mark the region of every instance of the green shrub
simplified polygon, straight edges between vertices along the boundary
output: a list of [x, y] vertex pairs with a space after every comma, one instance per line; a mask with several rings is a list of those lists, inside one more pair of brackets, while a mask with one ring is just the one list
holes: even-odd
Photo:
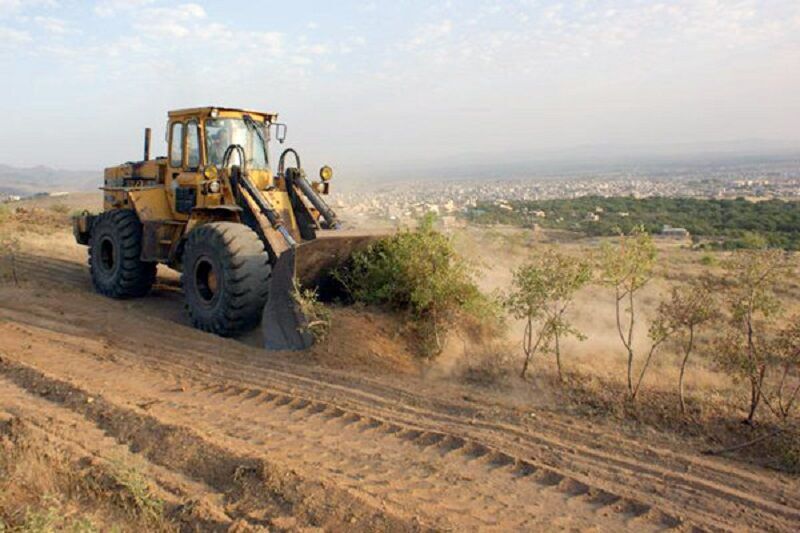
[[132, 516], [138, 517], [146, 522], [159, 523], [163, 518], [164, 502], [152, 492], [148, 481], [144, 474], [135, 467], [127, 465], [122, 462], [117, 462], [113, 465], [112, 476], [120, 489], [119, 496], [121, 505], [129, 510]]
[[330, 330], [331, 322], [331, 313], [327, 307], [319, 301], [318, 295], [316, 289], [302, 289], [295, 278], [294, 285], [294, 289], [292, 295], [301, 312], [308, 319], [307, 329], [312, 335], [317, 343], [323, 342], [327, 337]]
[[779, 434], [777, 444], [778, 448], [780, 467], [792, 474], [800, 474], [800, 434], [796, 430], [792, 432], [792, 428]]
[[699, 261], [701, 265], [710, 267], [712, 266], [716, 266], [718, 262], [716, 258], [712, 255], [706, 254], [701, 257]]
[[476, 270], [455, 251], [451, 238], [433, 229], [432, 219], [426, 218], [417, 230], [402, 232], [376, 242], [365, 250], [354, 254], [351, 261], [335, 274], [355, 302], [382, 306], [408, 313], [421, 342], [421, 352], [426, 355], [438, 355], [443, 349], [447, 334], [458, 322], [473, 335], [492, 335], [500, 330], [502, 323], [500, 308], [494, 299], [481, 293], [474, 281]]

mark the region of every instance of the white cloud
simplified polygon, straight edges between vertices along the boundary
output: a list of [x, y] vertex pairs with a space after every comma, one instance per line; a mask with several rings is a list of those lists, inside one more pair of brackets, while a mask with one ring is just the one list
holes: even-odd
[[129, 11], [137, 9], [153, 3], [154, 0], [101, 0], [95, 4], [94, 11], [96, 15], [103, 17], [110, 17], [122, 11]]
[[143, 9], [136, 17], [135, 29], [152, 37], [176, 38], [178, 39], [186, 37], [193, 32], [199, 34], [208, 28], [201, 28], [199, 23], [208, 17], [204, 7], [194, 3], [187, 3], [171, 7], [156, 7]]
[[339, 53], [344, 54], [349, 54], [353, 52], [353, 51], [366, 45], [366, 39], [362, 36], [356, 35], [351, 37], [350, 37], [339, 44]]
[[73, 33], [78, 33], [78, 30], [72, 28], [68, 22], [59, 18], [51, 17], [38, 16], [34, 18], [35, 23], [43, 29], [48, 32], [55, 35], [63, 35]]
[[19, 45], [31, 42], [32, 38], [28, 32], [7, 27], [0, 26], [0, 49], [5, 48], [12, 48]]
[[0, 0], [0, 17], [17, 14], [27, 9], [36, 8], [54, 8], [59, 6], [58, 0]]
[[312, 44], [310, 45], [305, 45], [299, 49], [300, 53], [305, 53], [313, 55], [324, 55], [329, 53], [330, 49], [327, 45], [323, 44]]
[[284, 53], [284, 46], [285, 34], [278, 32], [261, 32], [259, 33], [254, 33], [250, 39], [256, 46], [259, 52], [270, 57], [275, 57]]
[[19, 9], [21, 5], [21, 0], [0, 0], [0, 13], [8, 13], [13, 12]]
[[425, 24], [416, 30], [411, 38], [403, 47], [409, 49], [421, 48], [431, 44], [441, 42], [451, 35], [453, 31], [453, 24], [451, 20], [447, 19], [436, 23], [431, 23]]

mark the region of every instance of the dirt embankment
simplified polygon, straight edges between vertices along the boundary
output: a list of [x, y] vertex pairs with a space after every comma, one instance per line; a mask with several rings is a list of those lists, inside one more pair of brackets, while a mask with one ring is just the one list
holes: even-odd
[[[135, 532], [152, 513], [143, 509], [160, 508], [156, 522], [167, 528], [237, 530], [295, 530], [312, 527], [341, 531], [464, 530], [652, 530], [701, 528], [711, 530], [796, 530], [800, 522], [800, 487], [796, 478], [721, 459], [700, 456], [691, 444], [576, 417], [568, 412], [500, 401], [496, 396], [422, 374], [388, 318], [352, 309], [337, 310], [338, 335], [309, 355], [264, 354], [255, 335], [240, 340], [219, 338], [190, 329], [183, 314], [180, 290], [174, 274], [162, 271], [152, 295], [142, 300], [112, 301], [92, 293], [83, 250], [73, 245], [66, 229], [27, 238], [25, 252], [18, 255], [19, 285], [8, 279], [0, 288], [0, 415], [11, 430], [5, 430], [4, 457], [21, 457], [18, 442], [52, 442], [81, 479], [106, 481], [95, 495], [75, 487], [73, 497], [62, 496], [56, 509], [101, 528], [113, 522]], [[13, 493], [23, 495], [3, 507], [3, 521], [23, 524], [28, 511], [43, 508], [26, 494], [36, 490], [30, 479], [15, 474]], [[53, 481], [53, 491], [63, 495], [71, 485]], [[146, 503], [132, 503], [131, 484]]]

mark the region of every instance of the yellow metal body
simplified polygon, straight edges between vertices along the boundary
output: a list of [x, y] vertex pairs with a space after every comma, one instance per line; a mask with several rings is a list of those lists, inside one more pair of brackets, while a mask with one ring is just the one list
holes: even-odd
[[[228, 208], [237, 204], [229, 185], [230, 169], [215, 168], [210, 179], [205, 171], [209, 167], [206, 138], [206, 123], [208, 119], [226, 118], [241, 119], [247, 114], [254, 122], [270, 125], [277, 119], [277, 114], [218, 107], [206, 107], [169, 111], [167, 127], [168, 156], [140, 162], [131, 162], [105, 169], [104, 178], [104, 210], [119, 209], [134, 209], [144, 226], [143, 258], [172, 264], [180, 240], [196, 225], [217, 220], [240, 221], [240, 212]], [[268, 202], [281, 216], [284, 227], [300, 242], [300, 236], [288, 191], [283, 183], [268, 169], [249, 169], [249, 178]], [[182, 124], [184, 132], [196, 126], [199, 157], [191, 165], [189, 159], [189, 135], [182, 135], [182, 146], [173, 146], [172, 132], [174, 124]], [[181, 195], [192, 199], [190, 208], [182, 204]], [[314, 208], [308, 209], [316, 219], [320, 216]], [[169, 156], [176, 153], [181, 154], [178, 161]], [[281, 247], [281, 242], [276, 240], [275, 247]]]
[[[104, 175], [104, 210], [130, 209], [135, 212], [141, 224], [140, 260], [145, 263], [162, 263], [181, 271], [187, 235], [199, 225], [221, 221], [242, 223], [254, 231], [262, 242], [272, 268], [269, 277], [268, 298], [261, 321], [266, 348], [275, 350], [308, 348], [314, 341], [307, 329], [308, 321], [293, 298], [296, 285], [335, 288], [331, 273], [337, 265], [348, 259], [353, 251], [364, 247], [381, 235], [343, 230], [336, 215], [320, 196], [328, 194], [333, 171], [328, 166], [321, 168], [319, 181], [309, 183], [295, 151], [290, 149], [283, 151], [276, 175], [256, 150], [273, 125], [279, 135], [286, 127], [276, 123], [276, 114], [217, 107], [206, 107], [173, 111], [168, 114], [167, 131], [168, 156], [149, 160], [149, 128], [145, 135], [145, 160], [107, 168]], [[80, 244], [94, 246], [92, 239], [96, 215], [85, 213], [72, 218], [75, 237]], [[186, 256], [193, 259], [187, 270], [197, 278], [199, 262], [190, 249]], [[238, 129], [238, 123], [214, 124], [216, 119], [239, 119], [244, 129]], [[284, 167], [287, 156], [293, 156], [296, 167]], [[260, 260], [248, 251], [250, 259]]]

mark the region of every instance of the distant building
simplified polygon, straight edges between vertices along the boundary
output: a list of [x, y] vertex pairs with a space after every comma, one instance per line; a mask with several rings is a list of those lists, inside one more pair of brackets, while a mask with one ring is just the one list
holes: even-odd
[[680, 239], [684, 239], [690, 237], [690, 233], [684, 228], [671, 227], [670, 225], [664, 224], [661, 233], [662, 236], [667, 237]]
[[600, 219], [599, 215], [596, 214], [596, 213], [590, 212], [586, 214], [585, 220], [591, 222], [598, 222]]

